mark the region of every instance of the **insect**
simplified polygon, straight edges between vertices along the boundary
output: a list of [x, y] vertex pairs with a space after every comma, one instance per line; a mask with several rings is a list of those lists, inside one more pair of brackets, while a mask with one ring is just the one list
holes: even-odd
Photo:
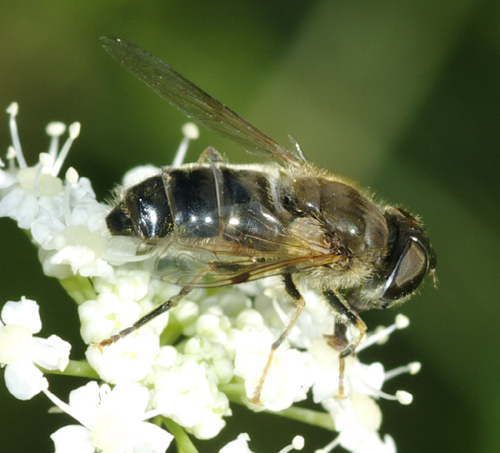
[[[164, 167], [160, 173], [126, 190], [106, 219], [110, 234], [135, 237], [159, 251], [154, 272], [164, 281], [181, 286], [180, 292], [130, 327], [98, 344], [100, 348], [115, 342], [171, 308], [196, 287], [220, 287], [275, 276], [282, 278], [285, 293], [295, 303], [295, 312], [285, 329], [272, 346], [269, 358], [253, 400], [259, 404], [261, 390], [276, 350], [288, 335], [305, 305], [300, 288], [307, 287], [321, 295], [334, 314], [333, 334], [328, 337], [329, 344], [340, 352], [342, 378], [345, 357], [353, 353], [366, 332], [366, 326], [358, 314], [368, 309], [383, 309], [399, 305], [414, 293], [426, 275], [434, 275], [436, 256], [421, 222], [403, 209], [375, 202], [347, 181], [308, 162], [297, 144], [290, 150], [278, 144], [158, 59], [125, 40], [103, 37], [103, 47], [117, 60], [164, 99], [199, 124], [239, 145], [252, 155], [276, 159], [282, 162], [247, 165], [229, 165], [213, 147], [205, 150], [197, 163]], [[348, 326], [354, 326], [357, 335], [348, 335]], [[339, 396], [343, 396], [342, 382], [339, 386]]]

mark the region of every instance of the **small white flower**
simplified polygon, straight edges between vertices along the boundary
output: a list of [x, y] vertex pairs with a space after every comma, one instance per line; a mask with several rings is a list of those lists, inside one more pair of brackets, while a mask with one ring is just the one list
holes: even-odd
[[[269, 372], [263, 387], [260, 399], [265, 408], [275, 412], [288, 408], [295, 402], [306, 399], [307, 394], [310, 384], [306, 367], [307, 362], [306, 354], [294, 349], [288, 348], [286, 342], [276, 350]], [[247, 398], [252, 398], [258, 386], [268, 359], [275, 337], [267, 327], [248, 324], [242, 329], [234, 331], [235, 375], [244, 379]], [[247, 311], [243, 316], [247, 317], [253, 311]]]
[[195, 324], [195, 331], [197, 335], [201, 335], [214, 342], [225, 344], [228, 338], [228, 333], [231, 326], [229, 319], [222, 314], [222, 309], [219, 307], [214, 307], [208, 311], [205, 312], [198, 317]]
[[341, 446], [353, 453], [396, 453], [396, 447], [393, 438], [389, 435], [385, 435], [383, 439], [381, 437], [378, 432], [364, 432], [361, 427], [353, 424], [350, 430], [346, 430], [341, 433], [339, 437], [339, 442]]
[[230, 415], [229, 402], [225, 394], [221, 393], [214, 382], [208, 378], [205, 364], [190, 360], [186, 361], [182, 354], [177, 354], [175, 359], [176, 363], [167, 368], [157, 367], [155, 375], [155, 389], [154, 406], [165, 408], [162, 414], [184, 427], [189, 429], [197, 438], [206, 439], [216, 436], [226, 424], [222, 417]]
[[[48, 202], [55, 197], [59, 197], [63, 189], [62, 181], [57, 176], [66, 155], [74, 139], [79, 135], [79, 123], [74, 123], [71, 127], [70, 136], [58, 156], [57, 149], [52, 152], [40, 154], [40, 162], [34, 167], [28, 167], [22, 151], [17, 131], [16, 117], [18, 112], [18, 103], [12, 103], [7, 110], [10, 115], [10, 126], [13, 145], [9, 149], [8, 159], [10, 164], [6, 170], [0, 169], [0, 186], [3, 195], [0, 201], [0, 217], [10, 217], [17, 221], [20, 228], [27, 229], [37, 216], [39, 208], [39, 202], [43, 201]], [[19, 168], [14, 167], [14, 160], [18, 161]]]
[[34, 241], [39, 247], [39, 257], [42, 262], [45, 274], [62, 279], [79, 274], [84, 277], [93, 277], [100, 276], [112, 281], [114, 277], [113, 269], [108, 259], [120, 264], [135, 256], [136, 246], [130, 238], [111, 238], [106, 228], [105, 217], [109, 207], [97, 202], [89, 180], [85, 178], [80, 178], [74, 169], [69, 169], [65, 182], [58, 176], [73, 142], [79, 134], [80, 128], [79, 122], [68, 126], [69, 137], [60, 150], [58, 140], [65, 127], [62, 123], [51, 123], [46, 132], [53, 138], [48, 153], [40, 153], [38, 164], [28, 167], [22, 151], [16, 125], [17, 104], [13, 103], [9, 108], [12, 143], [8, 154], [9, 166], [4, 169], [0, 168], [0, 217], [9, 217], [17, 221], [20, 228], [30, 229]]
[[205, 364], [207, 376], [217, 385], [229, 383], [234, 376], [234, 364], [226, 348], [220, 343], [210, 341], [207, 337], [201, 336], [196, 336], [189, 339], [185, 344], [183, 349], [184, 353], [184, 357], [186, 361], [194, 360]]
[[246, 433], [242, 433], [238, 435], [237, 439], [234, 440], [225, 445], [220, 451], [219, 453], [252, 453], [247, 443], [250, 441], [250, 436]]
[[0, 202], [0, 217], [9, 217], [16, 221], [17, 221], [19, 227], [25, 229], [29, 228], [36, 216], [37, 212], [37, 198], [29, 191], [23, 188], [15, 188], [4, 196]]
[[[141, 270], [128, 267], [116, 268], [114, 277], [111, 281], [101, 278], [95, 278], [93, 287], [97, 294], [97, 298], [83, 302], [79, 307], [79, 313], [82, 326], [82, 337], [86, 343], [98, 342], [130, 326], [142, 316], [147, 314], [158, 305], [158, 301], [163, 302], [176, 293], [177, 289], [165, 283], [158, 284], [150, 279], [149, 274]], [[159, 336], [167, 325], [169, 318], [169, 312], [164, 315], [156, 318], [140, 331], [147, 330]], [[165, 291], [165, 286], [170, 291]]]
[[34, 365], [36, 364], [48, 370], [64, 370], [69, 362], [69, 356], [71, 345], [53, 334], [47, 339], [39, 338], [32, 336], [41, 330], [41, 321], [39, 315], [39, 308], [36, 302], [23, 297], [19, 302], [8, 301], [2, 309], [0, 325], [0, 364], [6, 365], [5, 374], [5, 379], [8, 390], [17, 398], [23, 400], [28, 400], [40, 392], [48, 388], [48, 383], [42, 372]]
[[159, 414], [157, 411], [146, 411], [149, 399], [149, 391], [144, 387], [130, 383], [117, 384], [112, 391], [107, 384], [100, 387], [93, 381], [84, 386], [72, 391], [70, 395], [69, 405], [63, 402], [49, 391], [45, 392], [51, 401], [78, 421], [84, 426], [70, 425], [60, 429], [51, 435], [55, 445], [55, 453], [93, 452], [97, 449], [104, 453], [128, 453], [139, 452], [164, 453], [170, 444], [173, 438], [171, 434], [157, 426], [144, 421]]
[[143, 181], [147, 178], [157, 175], [161, 172], [161, 168], [151, 165], [145, 165], [141, 166], [138, 166], [126, 172], [122, 179], [123, 189], [127, 189]]
[[151, 281], [150, 275], [145, 270], [124, 268], [116, 270], [116, 277], [114, 281], [110, 282], [102, 278], [96, 278], [94, 286], [97, 293], [113, 293], [122, 300], [140, 301], [148, 296], [149, 289], [149, 285]]
[[[247, 433], [243, 433], [238, 435], [237, 439], [226, 444], [220, 451], [220, 453], [252, 453], [247, 443], [250, 441], [250, 437]], [[298, 451], [303, 449], [305, 444], [304, 438], [301, 436], [295, 436], [291, 444], [285, 447], [278, 452], [281, 453], [288, 453], [293, 450], [297, 450]]]
[[[335, 445], [339, 445], [354, 453], [395, 453], [396, 449], [392, 437], [386, 435], [382, 441], [378, 432], [383, 417], [379, 407], [375, 402], [373, 398], [381, 398], [398, 401], [402, 404], [411, 404], [412, 395], [404, 391], [398, 391], [395, 396], [382, 392], [382, 386], [385, 381], [403, 373], [419, 372], [419, 363], [412, 363], [387, 372], [381, 363], [373, 363], [369, 365], [362, 364], [357, 356], [345, 358], [344, 381], [344, 388], [347, 399], [334, 398], [337, 388], [331, 382], [338, 382], [339, 378], [338, 364], [339, 360], [339, 353], [327, 345], [325, 338], [318, 338], [312, 342], [310, 349], [311, 354], [320, 367], [313, 388], [314, 402], [320, 402], [331, 415], [335, 425], [335, 429], [340, 433], [336, 440], [327, 448], [320, 451], [329, 452]], [[394, 324], [388, 327], [379, 329], [373, 334], [361, 345], [360, 350], [378, 342], [380, 338], [386, 338], [391, 333], [398, 329], [405, 328], [408, 324], [407, 318], [398, 315]]]
[[106, 235], [104, 220], [107, 211], [106, 207], [100, 204], [87, 193], [86, 200], [77, 200], [77, 204], [70, 210], [57, 214], [55, 210], [41, 209], [40, 213], [31, 225], [31, 230], [34, 240], [41, 246], [40, 253], [44, 267], [44, 271], [47, 275], [63, 278], [79, 274], [85, 277], [100, 276], [110, 279], [114, 278], [112, 266], [103, 258], [107, 250]]
[[111, 383], [117, 383], [127, 381], [131, 381], [136, 382], [145, 379], [150, 371], [155, 359], [159, 352], [159, 337], [155, 335], [145, 328], [141, 330], [138, 334], [131, 335], [101, 350], [93, 344], [89, 345], [86, 352], [86, 357], [90, 365], [99, 375], [105, 381]]
[[[309, 350], [314, 360], [319, 366], [315, 376], [315, 380], [312, 389], [314, 402], [318, 403], [336, 395], [338, 391], [338, 386], [331, 384], [339, 381], [339, 352], [330, 347], [324, 338], [316, 338], [311, 344]], [[344, 385], [347, 396], [353, 391], [378, 397], [380, 391], [384, 382], [384, 369], [381, 363], [375, 363], [368, 365], [362, 364], [357, 357], [350, 356], [345, 359]]]
[[105, 292], [98, 295], [95, 300], [88, 300], [79, 306], [78, 309], [81, 325], [81, 334], [84, 342], [88, 344], [97, 342], [124, 328], [133, 324], [140, 316], [141, 310], [140, 306], [136, 301], [130, 300], [122, 300], [115, 294]]

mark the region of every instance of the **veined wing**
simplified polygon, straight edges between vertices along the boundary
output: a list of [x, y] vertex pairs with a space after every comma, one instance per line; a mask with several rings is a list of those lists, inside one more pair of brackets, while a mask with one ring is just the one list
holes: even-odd
[[294, 167], [301, 167], [306, 163], [301, 155], [293, 153], [275, 142], [221, 103], [202, 90], [159, 59], [151, 55], [139, 47], [122, 39], [102, 37], [101, 41], [105, 50], [137, 77], [145, 83], [161, 97], [178, 109], [186, 116], [207, 129], [241, 146], [251, 154], [258, 156], [277, 158]]
[[164, 281], [180, 286], [201, 287], [218, 287], [237, 284], [272, 276], [280, 275], [285, 271], [295, 273], [309, 268], [334, 264], [341, 260], [341, 255], [333, 253], [329, 254], [306, 254], [302, 252], [294, 254], [299, 249], [285, 250], [265, 253], [242, 247], [233, 246], [232, 250], [227, 248], [227, 242], [212, 243], [210, 248], [205, 243], [182, 241], [170, 243], [156, 261], [154, 273]]
[[155, 268], [158, 277], [168, 282], [182, 286], [214, 287], [240, 283], [283, 273], [284, 267], [290, 272], [297, 272], [302, 269], [336, 263], [342, 259], [342, 247], [323, 242], [324, 235], [319, 235], [313, 222], [307, 219], [297, 219], [287, 229], [273, 216], [257, 203], [230, 206], [221, 211], [221, 218], [215, 213], [209, 216], [212, 221], [211, 225], [219, 225], [212, 237], [199, 238], [199, 231], [185, 224], [178, 225], [177, 232], [172, 234], [159, 252]]

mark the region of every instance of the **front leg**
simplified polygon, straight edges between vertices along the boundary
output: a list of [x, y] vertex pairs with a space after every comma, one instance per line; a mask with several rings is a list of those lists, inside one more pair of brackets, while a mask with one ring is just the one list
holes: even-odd
[[[342, 297], [331, 290], [325, 290], [323, 293], [329, 304], [336, 314], [335, 323], [334, 334], [327, 337], [328, 344], [338, 351], [340, 351], [339, 360], [339, 379], [338, 390], [336, 398], [345, 399], [346, 397], [344, 385], [345, 358], [353, 353], [365, 334], [367, 329], [366, 325]], [[353, 342], [349, 343], [347, 336], [347, 323], [354, 325], [358, 330], [358, 336]]]
[[354, 325], [358, 330], [358, 335], [356, 339], [350, 343], [347, 342], [345, 336], [345, 331], [340, 330], [336, 327], [335, 333], [339, 332], [339, 336], [336, 340], [338, 344], [346, 345], [340, 354], [340, 358], [345, 358], [353, 353], [365, 334], [367, 329], [366, 325], [354, 310], [348, 304], [341, 295], [331, 290], [325, 290], [323, 293], [329, 304], [335, 313], [337, 317], [338, 322], [345, 325], [350, 324]]

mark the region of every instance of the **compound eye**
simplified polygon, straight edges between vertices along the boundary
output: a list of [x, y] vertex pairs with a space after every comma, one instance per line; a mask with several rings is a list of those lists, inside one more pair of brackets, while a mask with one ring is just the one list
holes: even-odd
[[386, 282], [384, 293], [382, 298], [387, 301], [394, 301], [410, 294], [416, 290], [429, 270], [430, 264], [428, 247], [415, 237], [410, 237], [402, 253], [393, 255], [393, 259], [395, 259], [394, 267], [389, 277]]

